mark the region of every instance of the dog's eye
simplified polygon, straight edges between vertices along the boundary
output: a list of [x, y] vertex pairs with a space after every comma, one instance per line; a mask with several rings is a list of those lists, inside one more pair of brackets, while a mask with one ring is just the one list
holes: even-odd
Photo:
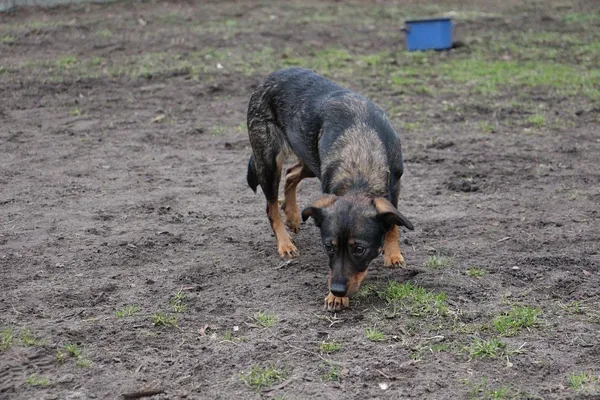
[[331, 242], [327, 242], [324, 244], [325, 250], [329, 253], [333, 253], [334, 251], [334, 247]]
[[358, 256], [361, 256], [366, 252], [366, 248], [365, 248], [361, 246], [356, 246], [354, 249], [354, 254]]

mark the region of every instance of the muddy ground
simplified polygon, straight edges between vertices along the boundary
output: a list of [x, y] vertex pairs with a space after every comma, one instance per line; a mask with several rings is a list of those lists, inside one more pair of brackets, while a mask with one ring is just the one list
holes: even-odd
[[[428, 398], [595, 398], [600, 395], [600, 198], [599, 7], [595, 1], [470, 2], [293, 2], [130, 2], [39, 10], [29, 9], [0, 16], [0, 399], [103, 399], [146, 390], [162, 391], [155, 399], [307, 398]], [[302, 64], [369, 96], [385, 109], [402, 138], [406, 161], [400, 207], [417, 229], [400, 235], [407, 268], [386, 270], [380, 257], [373, 262], [363, 291], [351, 303], [352, 309], [333, 315], [322, 310], [328, 269], [315, 226], [308, 222], [294, 238], [301, 256], [288, 264], [280, 261], [265, 213], [264, 196], [252, 193], [245, 181], [249, 147], [245, 124], [246, 105], [253, 88], [273, 69]], [[406, 54], [400, 30], [405, 18], [449, 13], [455, 17], [457, 48], [447, 52]], [[423, 309], [411, 302], [390, 300], [389, 281], [426, 289]], [[523, 305], [535, 316], [510, 332], [498, 328], [498, 318]], [[300, 207], [319, 197], [318, 180], [304, 180], [299, 189]], [[373, 327], [383, 334], [380, 338], [365, 335]], [[252, 369], [264, 382], [248, 378]]]

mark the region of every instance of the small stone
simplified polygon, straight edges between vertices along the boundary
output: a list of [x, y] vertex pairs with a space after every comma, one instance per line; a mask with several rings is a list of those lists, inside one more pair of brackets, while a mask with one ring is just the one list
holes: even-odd
[[66, 374], [59, 378], [58, 383], [69, 383], [73, 381], [74, 379], [74, 375], [72, 374]]
[[517, 266], [514, 266], [513, 265], [512, 270], [518, 270], [521, 268]]

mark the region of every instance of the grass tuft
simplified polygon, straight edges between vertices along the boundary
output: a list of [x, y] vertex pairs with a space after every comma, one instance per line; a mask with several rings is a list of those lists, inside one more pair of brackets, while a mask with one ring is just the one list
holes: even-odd
[[540, 309], [527, 306], [516, 306], [507, 312], [494, 318], [493, 323], [495, 329], [503, 336], [515, 336], [524, 328], [528, 328], [537, 323], [538, 317], [541, 313]]
[[130, 317], [135, 315], [140, 312], [140, 308], [138, 305], [134, 304], [135, 305], [128, 305], [123, 308], [124, 309], [118, 310], [115, 313], [116, 318], [119, 319], [126, 317]]
[[322, 342], [319, 347], [320, 351], [324, 353], [331, 353], [336, 352], [340, 350], [342, 346], [340, 343], [332, 342]]
[[474, 358], [495, 358], [503, 354], [503, 350], [506, 346], [504, 343], [495, 338], [486, 341], [478, 338], [477, 337], [468, 349], [470, 356]]
[[322, 373], [322, 380], [326, 382], [336, 382], [341, 380], [341, 376], [340, 367], [337, 365], [329, 363], [329, 364], [322, 369], [326, 370]]
[[568, 383], [570, 388], [577, 392], [581, 392], [587, 389], [593, 385], [597, 385], [600, 381], [600, 376], [595, 376], [588, 372], [581, 372], [579, 373], [571, 373], [567, 378]]
[[429, 257], [424, 264], [425, 267], [434, 269], [438, 269], [451, 265], [454, 261], [452, 257], [433, 255], [429, 256]]
[[242, 381], [248, 386], [257, 391], [271, 387], [274, 384], [284, 380], [288, 375], [287, 371], [277, 369], [273, 366], [267, 367], [262, 367], [254, 365], [250, 371], [244, 375], [241, 376]]
[[2, 35], [4, 36], [0, 36], [0, 44], [12, 44], [16, 42], [16, 37], [11, 35]]
[[528, 117], [527, 121], [530, 125], [530, 126], [534, 128], [539, 128], [537, 129], [544, 127], [546, 123], [545, 117], [544, 116], [539, 114], [535, 114]]
[[0, 330], [0, 350], [5, 350], [9, 349], [12, 345], [12, 343], [14, 336], [14, 329], [12, 328], [7, 328]]
[[486, 275], [487, 273], [488, 272], [484, 269], [476, 267], [472, 267], [467, 270], [467, 275], [471, 277], [480, 278]]
[[384, 333], [375, 328], [368, 327], [365, 331], [365, 334], [368, 340], [373, 341], [382, 341], [386, 340], [386, 337]]
[[273, 313], [266, 311], [259, 311], [254, 315], [254, 319], [256, 323], [260, 326], [265, 328], [269, 328], [273, 326], [277, 323], [277, 316]]
[[180, 313], [186, 311], [187, 307], [185, 303], [186, 297], [187, 299], [187, 294], [181, 291], [179, 291], [174, 295], [173, 295], [170, 301], [170, 305], [173, 311], [177, 313]]
[[57, 355], [57, 363], [63, 363], [68, 358], [76, 358], [76, 366], [81, 367], [89, 367], [92, 362], [88, 359], [83, 356], [83, 351], [81, 347], [77, 345], [73, 344], [66, 344], [63, 349], [59, 349]]
[[38, 346], [42, 344], [42, 341], [38, 339], [37, 338], [29, 329], [26, 328], [21, 330], [20, 335], [20, 339], [23, 344], [27, 346]]
[[151, 316], [152, 322], [154, 326], [175, 327], [179, 326], [178, 325], [178, 320], [177, 316], [170, 316], [162, 312], [158, 312]]
[[56, 62], [56, 66], [60, 68], [68, 68], [73, 66], [78, 63], [77, 62], [77, 58], [76, 57], [71, 55], [72, 56], [66, 56], [57, 60]]
[[81, 356], [82, 350], [78, 345], [70, 344], [66, 344], [65, 346], [65, 350], [68, 356], [78, 358]]
[[397, 308], [404, 309], [414, 316], [435, 315], [442, 315], [446, 314], [448, 310], [446, 300], [446, 294], [434, 292], [408, 282], [401, 284], [395, 281], [390, 281], [387, 286], [383, 291], [379, 292], [379, 296], [387, 301], [389, 305], [393, 307], [395, 316]]
[[113, 32], [108, 29], [101, 29], [103, 30], [98, 30], [96, 33], [96, 35], [102, 38], [109, 38], [113, 36]]
[[38, 376], [37, 374], [32, 374], [27, 378], [26, 383], [31, 386], [38, 387], [42, 387], [49, 386], [50, 382], [48, 378]]

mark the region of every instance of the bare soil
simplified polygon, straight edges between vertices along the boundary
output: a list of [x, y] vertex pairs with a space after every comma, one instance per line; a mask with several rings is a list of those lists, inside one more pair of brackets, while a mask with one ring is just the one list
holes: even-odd
[[[403, 5], [396, 3], [293, 2], [131, 2], [38, 10], [33, 8], [0, 17], [1, 34], [12, 36], [0, 48], [0, 170], [0, 328], [15, 333], [10, 345], [0, 350], [0, 399], [71, 399], [116, 398], [127, 393], [160, 388], [157, 399], [307, 398], [489, 398], [498, 387], [509, 387], [507, 398], [593, 398], [600, 393], [593, 381], [580, 393], [569, 386], [568, 375], [586, 371], [592, 379], [600, 374], [600, 172], [600, 105], [584, 98], [561, 98], [533, 88], [506, 93], [504, 98], [527, 98], [568, 124], [535, 129], [513, 121], [524, 120], [517, 109], [499, 110], [481, 97], [395, 93], [378, 75], [337, 76], [334, 68], [323, 73], [371, 97], [384, 108], [404, 104], [420, 109], [420, 129], [403, 129], [404, 123], [417, 121], [413, 107], [390, 115], [404, 143], [406, 161], [400, 207], [416, 226], [415, 232], [401, 233], [406, 269], [384, 269], [381, 257], [373, 262], [366, 282], [380, 292], [391, 279], [446, 293], [449, 313], [443, 316], [387, 315], [385, 301], [373, 293], [351, 301], [352, 308], [334, 316], [322, 310], [328, 272], [317, 229], [309, 222], [293, 237], [301, 256], [288, 264], [280, 261], [265, 212], [264, 196], [254, 195], [245, 182], [249, 146], [244, 125], [248, 96], [268, 71], [241, 73], [224, 64], [216, 70], [156, 69], [138, 76], [107, 73], [111, 66], [128, 63], [131, 57], [162, 52], [185, 54], [212, 48], [252, 53], [267, 45], [280, 54], [288, 48], [310, 56], [308, 48], [346, 47], [352, 54], [401, 49], [400, 21], [382, 14], [382, 24], [355, 24], [362, 8]], [[508, 2], [470, 2], [461, 8], [477, 7], [504, 17], [460, 22], [457, 26], [458, 39], [514, 29], [543, 29], [557, 32], [578, 31], [549, 15], [557, 4], [541, 1], [529, 6]], [[536, 325], [504, 339], [506, 350], [497, 358], [473, 358], [466, 350], [475, 338], [500, 337], [489, 322], [518, 303], [541, 309]], [[253, 390], [240, 378], [255, 365], [283, 369], [287, 378], [262, 391]], [[85, 68], [69, 73], [69, 54], [79, 62], [99, 57], [100, 75], [86, 75]], [[317, 180], [303, 181], [298, 196], [301, 208], [319, 196]], [[346, 20], [318, 21], [322, 12], [343, 7], [358, 11]], [[254, 317], [259, 310], [276, 313], [276, 325], [261, 328]], [[449, 256], [450, 264], [436, 269], [424, 266], [431, 254]], [[154, 326], [152, 316], [159, 312], [177, 319], [177, 326]], [[82, 348], [80, 359], [59, 357], [68, 343]], [[364, 336], [367, 327], [377, 327], [387, 338], [375, 343]], [[564, 7], [581, 13], [598, 6], [593, 2], [575, 2]], [[328, 355], [319, 350], [323, 340], [343, 344], [339, 351]], [[493, 115], [501, 128], [491, 134], [478, 126]], [[129, 305], [139, 305], [136, 315], [118, 318], [115, 313]], [[428, 56], [436, 60], [471, 50], [467, 47]], [[40, 341], [28, 346], [21, 337], [28, 328]], [[186, 308], [175, 313], [173, 297], [180, 291]], [[472, 266], [488, 271], [481, 279], [466, 274]], [[48, 378], [48, 384], [33, 385], [31, 375]], [[444, 351], [433, 351], [432, 342], [448, 344]], [[340, 379], [323, 378], [335, 367]], [[189, 23], [217, 29], [190, 29]], [[35, 67], [43, 60], [53, 67]], [[459, 108], [445, 107], [450, 100]]]

